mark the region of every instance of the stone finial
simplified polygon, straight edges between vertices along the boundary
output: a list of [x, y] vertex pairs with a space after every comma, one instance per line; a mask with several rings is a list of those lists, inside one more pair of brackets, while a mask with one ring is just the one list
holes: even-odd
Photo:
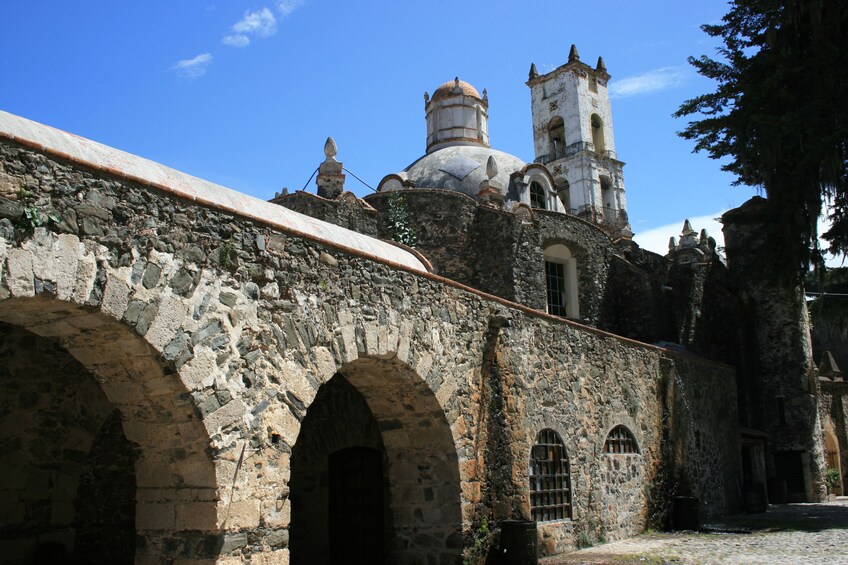
[[318, 195], [324, 198], [330, 199], [334, 199], [340, 195], [344, 189], [345, 176], [343, 173], [343, 164], [336, 159], [338, 150], [335, 142], [332, 137], [328, 137], [324, 147], [325, 160], [319, 166], [316, 182]]
[[708, 244], [709, 237], [708, 233], [706, 229], [701, 229], [699, 237], [699, 244], [704, 245]]
[[498, 173], [498, 166], [496, 161], [493, 155], [490, 155], [487, 160], [486, 169], [487, 177], [492, 180]]
[[328, 137], [325, 143], [324, 148], [324, 153], [327, 161], [336, 161], [335, 158], [338, 152], [336, 143], [332, 137]]
[[487, 89], [484, 88], [482, 94], [482, 101], [487, 104], [488, 104], [488, 98]]
[[458, 75], [455, 79], [454, 83], [454, 87], [452, 91], [455, 94], [461, 94], [462, 90], [460, 86], [460, 81], [458, 77]]
[[537, 68], [535, 64], [536, 63], [531, 63], [531, 66], [529, 72], [529, 80], [531, 80], [538, 77], [539, 75]]
[[692, 228], [690, 221], [687, 218], [684, 222], [681, 234], [683, 236], [694, 236], [695, 232]]
[[503, 186], [495, 179], [498, 173], [498, 166], [494, 156], [489, 155], [486, 165], [486, 173], [488, 178], [480, 183], [480, 188], [477, 197], [480, 202], [485, 205], [497, 208], [502, 209], [504, 204]]
[[607, 69], [604, 62], [603, 57], [599, 56], [596, 67], [596, 71], [604, 73], [607, 73]]
[[425, 105], [429, 103], [430, 99], [429, 93], [426, 91], [425, 90], [424, 97]]
[[568, 58], [568, 62], [570, 63], [575, 62], [579, 62], [580, 60], [579, 54], [578, 52], [575, 44], [572, 44], [570, 50]]
[[674, 252], [677, 248], [677, 238], [673, 236], [671, 236], [669, 240], [668, 249], [669, 252]]

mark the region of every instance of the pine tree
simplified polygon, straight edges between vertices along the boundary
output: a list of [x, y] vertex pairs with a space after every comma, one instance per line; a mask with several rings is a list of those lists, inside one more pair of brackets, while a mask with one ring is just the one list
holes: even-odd
[[775, 243], [781, 247], [775, 259], [790, 261], [789, 270], [801, 276], [811, 263], [818, 266], [821, 262], [816, 223], [828, 203], [831, 227], [824, 235], [833, 253], [848, 254], [848, 3], [844, 0], [735, 0], [720, 24], [701, 26], [706, 33], [723, 41], [717, 60], [704, 56], [688, 59], [700, 74], [717, 82], [717, 90], [684, 102], [674, 116], [698, 116], [679, 135], [696, 142], [694, 151], [706, 151], [713, 159], [730, 158], [721, 168], [737, 175], [736, 183], [764, 188], [773, 215]]

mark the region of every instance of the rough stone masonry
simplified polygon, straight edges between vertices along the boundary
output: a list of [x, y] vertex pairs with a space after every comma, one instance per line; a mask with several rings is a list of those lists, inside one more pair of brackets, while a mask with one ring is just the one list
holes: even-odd
[[[542, 553], [557, 554], [575, 546], [582, 535], [610, 540], [640, 532], [670, 494], [658, 491], [660, 475], [703, 502], [707, 514], [733, 506], [733, 478], [738, 472], [735, 388], [732, 367], [618, 337], [547, 315], [424, 272], [355, 251], [336, 240], [274, 227], [233, 205], [229, 210], [199, 203], [150, 179], [128, 177], [120, 165], [104, 166], [8, 136], [0, 141], [0, 353], [4, 360], [0, 374], [0, 550], [10, 563], [49, 553], [85, 557], [94, 545], [134, 563], [304, 563], [329, 554], [333, 530], [325, 530], [329, 511], [319, 503], [329, 496], [325, 455], [350, 446], [371, 446], [381, 457], [385, 561], [395, 563], [456, 563], [472, 554], [480, 521], [530, 518], [528, 463], [532, 444], [542, 429], [557, 431], [565, 447], [571, 474], [571, 518], [538, 524]], [[603, 449], [609, 431], [626, 425], [639, 445], [637, 454], [609, 454]], [[113, 503], [92, 508], [92, 498]]]

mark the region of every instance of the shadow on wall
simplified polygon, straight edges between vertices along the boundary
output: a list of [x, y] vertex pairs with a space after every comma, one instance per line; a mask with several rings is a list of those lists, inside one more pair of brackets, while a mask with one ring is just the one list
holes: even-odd
[[291, 498], [292, 502], [291, 560], [293, 564], [345, 563], [452, 562], [459, 560], [462, 551], [461, 502], [458, 462], [450, 427], [431, 389], [411, 369], [396, 362], [373, 359], [360, 359], [343, 367], [339, 373], [322, 386], [306, 414], [292, 454]]
[[131, 329], [99, 313], [51, 298], [25, 298], [0, 301], [0, 444], [1, 496], [10, 501], [0, 524], [0, 545], [5, 563], [62, 561], [128, 563], [144, 557], [163, 560], [185, 557], [216, 557], [223, 542], [217, 531], [217, 487], [207, 434], [191, 398], [177, 375], [159, 360], [152, 348]]

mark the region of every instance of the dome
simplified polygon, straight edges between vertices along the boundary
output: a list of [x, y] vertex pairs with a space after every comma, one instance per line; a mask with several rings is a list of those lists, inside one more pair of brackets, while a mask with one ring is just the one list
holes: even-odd
[[468, 83], [457, 78], [456, 79], [446, 82], [438, 87], [434, 92], [431, 101], [437, 101], [458, 95], [455, 91], [458, 87], [459, 91], [459, 94], [476, 98], [482, 100], [481, 96], [474, 86]]
[[467, 145], [457, 145], [443, 148], [428, 154], [416, 161], [404, 170], [400, 176], [414, 182], [416, 188], [428, 188], [447, 189], [462, 192], [472, 197], [476, 197], [480, 189], [480, 183], [488, 178], [486, 172], [486, 164], [489, 156], [493, 156], [498, 166], [498, 172], [495, 178], [506, 190], [509, 184], [511, 174], [524, 168], [527, 164], [517, 157], [504, 152], [481, 146]]

